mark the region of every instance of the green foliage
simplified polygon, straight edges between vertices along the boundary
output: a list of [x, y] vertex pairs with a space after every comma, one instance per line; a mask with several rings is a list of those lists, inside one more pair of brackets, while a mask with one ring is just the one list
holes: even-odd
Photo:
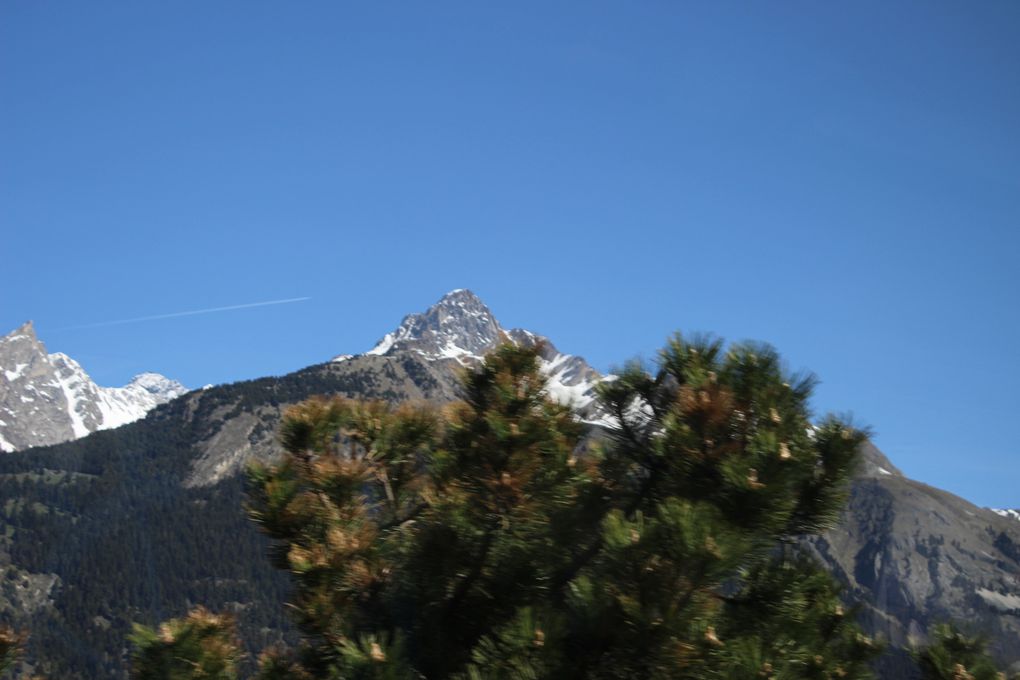
[[577, 532], [581, 476], [573, 453], [582, 432], [567, 410], [545, 399], [533, 352], [508, 348], [466, 381], [466, 402], [449, 407], [442, 415], [430, 407], [390, 406], [382, 402], [310, 401], [289, 412], [281, 433], [290, 453], [277, 467], [252, 469], [252, 516], [281, 547], [274, 555], [277, 565], [292, 572], [297, 588], [295, 600], [298, 625], [309, 638], [308, 664], [321, 674], [339, 673], [347, 677], [381, 677], [410, 658], [422, 673], [445, 674], [463, 667], [477, 641], [487, 631], [510, 616], [519, 602], [534, 598], [555, 562], [564, 560], [553, 548]]
[[839, 598], [839, 589], [829, 574], [801, 555], [788, 559], [773, 558], [758, 564], [743, 574], [743, 584], [738, 593], [725, 599], [719, 631], [720, 638], [734, 641], [716, 651], [714, 662], [722, 662], [728, 678], [852, 678], [869, 677], [870, 662], [882, 648], [862, 634], [855, 622], [854, 611], [845, 609]]
[[603, 443], [592, 445], [567, 409], [548, 400], [534, 349], [503, 346], [465, 378], [464, 401], [444, 409], [334, 399], [309, 401], [287, 413], [280, 435], [288, 453], [277, 465], [252, 467], [249, 512], [274, 542], [273, 563], [292, 574], [294, 615], [306, 642], [291, 658], [273, 655], [262, 664], [268, 677], [365, 678], [863, 678], [877, 649], [842, 610], [832, 578], [788, 546], [794, 537], [830, 527], [841, 509], [863, 432], [835, 417], [812, 427], [807, 403], [814, 381], [786, 374], [774, 349], [757, 345], [724, 346], [711, 338], [688, 342], [678, 336], [669, 343], [654, 374], [633, 365], [602, 388], [602, 399], [615, 421]]
[[132, 654], [132, 677], [141, 680], [234, 680], [238, 677], [237, 667], [241, 654], [232, 618], [213, 614], [200, 607], [190, 612], [186, 617], [161, 624], [158, 630], [139, 625], [135, 626], [131, 641], [135, 648]]
[[12, 668], [22, 655], [25, 641], [24, 636], [7, 627], [0, 627], [0, 674], [3, 674]]
[[[931, 636], [931, 645], [915, 652], [915, 656], [924, 680], [1006, 680], [1006, 675], [998, 670], [994, 662], [986, 651], [985, 639], [968, 636], [948, 624], [941, 624], [934, 627]], [[1012, 678], [1020, 678], [1020, 673]]]

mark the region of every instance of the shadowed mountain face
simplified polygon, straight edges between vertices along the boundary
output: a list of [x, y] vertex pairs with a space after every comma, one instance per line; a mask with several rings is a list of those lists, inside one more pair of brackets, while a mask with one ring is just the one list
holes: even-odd
[[838, 527], [811, 543], [817, 555], [847, 585], [851, 600], [860, 603], [867, 629], [897, 647], [909, 647], [926, 642], [925, 633], [933, 624], [951, 620], [989, 635], [993, 653], [1005, 663], [1020, 662], [1020, 522], [977, 507], [960, 498], [897, 474], [863, 475], [854, 484], [850, 500]]
[[[192, 392], [156, 408], [143, 420], [67, 443], [0, 456], [0, 491], [7, 503], [0, 507], [0, 618], [31, 628], [30, 659], [49, 677], [125, 677], [125, 641], [131, 622], [154, 624], [200, 603], [237, 615], [245, 642], [253, 652], [290, 634], [283, 607], [288, 579], [268, 566], [266, 543], [243, 514], [244, 465], [278, 455], [274, 436], [284, 408], [316, 394], [331, 394], [396, 401], [425, 400], [440, 403], [457, 398], [459, 375], [500, 342], [542, 343], [542, 368], [550, 378], [549, 395], [576, 408], [580, 418], [596, 427], [605, 420], [592, 399], [600, 376], [581, 359], [558, 352], [547, 340], [522, 329], [504, 330], [477, 296], [463, 290], [451, 292], [426, 312], [408, 317], [367, 354], [341, 357], [280, 378], [268, 378]], [[848, 586], [849, 599], [862, 603], [862, 616], [868, 629], [900, 646], [922, 639], [931, 623], [948, 618], [972, 624], [991, 635], [995, 650], [1005, 662], [1020, 660], [1020, 523], [904, 477], [880, 451], [869, 445], [841, 525], [808, 545]], [[886, 659], [883, 677], [907, 677], [903, 654]]]

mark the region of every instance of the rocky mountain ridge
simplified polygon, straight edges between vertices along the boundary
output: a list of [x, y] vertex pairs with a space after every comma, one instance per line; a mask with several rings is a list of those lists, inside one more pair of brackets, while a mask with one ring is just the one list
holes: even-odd
[[182, 384], [155, 373], [141, 373], [123, 387], [102, 387], [95, 384], [88, 374], [75, 360], [63, 353], [49, 353], [36, 335], [33, 324], [28, 322], [0, 339], [0, 450], [8, 452], [80, 438], [98, 430], [114, 428], [141, 418], [153, 408], [187, 392]]
[[[603, 380], [611, 380], [614, 376], [602, 376], [581, 357], [559, 352], [548, 338], [520, 328], [504, 329], [486, 305], [468, 289], [457, 289], [446, 294], [425, 312], [406, 316], [396, 330], [386, 334], [366, 355], [392, 356], [411, 351], [430, 361], [452, 361], [462, 366], [469, 367], [480, 363], [486, 354], [500, 344], [507, 341], [526, 346], [539, 346], [541, 369], [548, 380], [548, 391], [551, 398], [574, 409], [581, 419], [593, 424], [603, 422], [605, 415], [595, 405], [595, 388]], [[348, 360], [352, 355], [341, 355], [333, 360]]]

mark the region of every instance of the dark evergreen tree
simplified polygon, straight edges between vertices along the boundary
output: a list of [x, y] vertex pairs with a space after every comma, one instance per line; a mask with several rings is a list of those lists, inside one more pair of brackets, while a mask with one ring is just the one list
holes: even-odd
[[23, 654], [24, 642], [24, 636], [8, 627], [0, 627], [0, 675], [11, 669]]
[[132, 655], [132, 677], [147, 680], [188, 680], [192, 679], [233, 680], [237, 678], [237, 666], [241, 655], [233, 621], [230, 617], [213, 614], [200, 607], [189, 613], [186, 617], [161, 624], [159, 630], [137, 625], [131, 639], [135, 649]]
[[280, 464], [252, 469], [250, 514], [275, 541], [274, 563], [292, 574], [295, 590], [293, 610], [306, 642], [292, 657], [265, 656], [263, 677], [370, 678], [763, 678], [863, 678], [876, 649], [843, 610], [832, 579], [795, 550], [794, 538], [830, 527], [840, 509], [863, 432], [834, 417], [812, 426], [808, 404], [813, 380], [787, 375], [773, 349], [755, 344], [723, 348], [716, 340], [687, 341], [678, 336], [666, 348], [654, 374], [634, 365], [603, 387], [603, 400], [613, 415], [608, 440], [592, 444], [567, 409], [548, 400], [534, 349], [504, 346], [465, 379], [465, 400], [445, 409], [333, 400], [308, 401], [288, 414], [281, 432], [286, 454]]
[[[1006, 674], [998, 670], [994, 661], [987, 652], [985, 640], [978, 636], [968, 636], [949, 624], [941, 624], [933, 628], [930, 645], [916, 652], [915, 656], [922, 674], [923, 680], [1006, 680]], [[1012, 676], [1013, 680], [1020, 678], [1020, 673]]]

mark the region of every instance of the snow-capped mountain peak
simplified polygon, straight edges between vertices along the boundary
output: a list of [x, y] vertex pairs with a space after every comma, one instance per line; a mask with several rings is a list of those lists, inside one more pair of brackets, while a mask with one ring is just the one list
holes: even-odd
[[407, 315], [398, 328], [385, 336], [367, 354], [384, 355], [400, 351], [415, 351], [430, 359], [454, 358], [464, 365], [479, 360], [502, 340], [502, 329], [488, 307], [468, 289], [458, 289], [446, 294], [435, 304], [423, 313]]
[[100, 429], [107, 429], [119, 426], [141, 418], [152, 408], [184, 394], [189, 390], [180, 383], [157, 373], [146, 372], [135, 376], [125, 387], [100, 387], [99, 407], [103, 415], [103, 420]]
[[28, 322], [0, 340], [0, 450], [9, 451], [56, 443], [81, 437], [100, 429], [110, 429], [141, 418], [151, 409], [188, 391], [182, 384], [155, 373], [140, 373], [125, 387], [102, 387], [95, 384], [85, 370], [74, 359], [60, 352], [49, 354], [37, 337], [32, 323]]
[[133, 377], [131, 381], [123, 389], [134, 388], [168, 400], [181, 395], [188, 391], [182, 384], [161, 374], [150, 372], [144, 372]]
[[[595, 387], [603, 378], [580, 357], [562, 353], [546, 338], [524, 329], [504, 329], [487, 306], [469, 289], [457, 289], [446, 294], [425, 312], [406, 316], [396, 330], [385, 335], [367, 354], [387, 356], [405, 352], [414, 352], [430, 360], [454, 360], [462, 366], [470, 366], [482, 360], [486, 353], [508, 340], [521, 345], [539, 345], [541, 367], [548, 379], [548, 392], [553, 399], [573, 407], [584, 420], [598, 419], [595, 409]], [[351, 355], [339, 355], [333, 361], [345, 361]]]

